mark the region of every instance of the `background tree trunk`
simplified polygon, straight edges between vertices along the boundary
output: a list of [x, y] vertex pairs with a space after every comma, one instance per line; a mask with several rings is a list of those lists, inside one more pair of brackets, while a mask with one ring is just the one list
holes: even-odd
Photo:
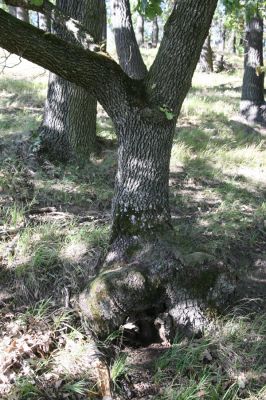
[[144, 44], [144, 17], [138, 13], [137, 15], [136, 26], [136, 38], [138, 46], [140, 46]]
[[[52, 158], [59, 160], [66, 161], [74, 155], [87, 159], [96, 148], [96, 114], [97, 102], [94, 96], [91, 95], [84, 89], [66, 81], [60, 77], [50, 73], [47, 99], [46, 101], [43, 121], [40, 128], [41, 146], [41, 152], [45, 152]], [[81, 22], [94, 38], [96, 43], [101, 43], [103, 40], [104, 24], [106, 24], [105, 0], [82, 0], [78, 1], [58, 0], [57, 3], [58, 7], [67, 14]], [[55, 25], [53, 28], [55, 34], [61, 38], [74, 43], [79, 44], [69, 33], [68, 31], [60, 26]]]
[[130, 8], [130, 4], [129, 0], [112, 0], [112, 22], [115, 39], [117, 53], [120, 65], [124, 71], [129, 76], [134, 79], [143, 79], [147, 72], [147, 70], [140, 53], [139, 47], [137, 43], [135, 33], [133, 27]]
[[51, 32], [51, 22], [50, 18], [45, 15], [41, 13], [38, 13], [38, 25], [39, 29], [41, 29], [47, 32]]
[[264, 98], [264, 73], [260, 73], [257, 67], [263, 66], [263, 20], [259, 18], [253, 18], [247, 24], [246, 28], [245, 47], [244, 68], [244, 72], [240, 110], [242, 116], [251, 122], [258, 122], [264, 124], [266, 123], [266, 108]]
[[210, 36], [209, 34], [205, 41], [201, 52], [199, 63], [199, 69], [201, 72], [205, 72], [208, 73], [213, 72], [213, 52], [211, 46], [211, 41]]
[[156, 16], [153, 20], [152, 25], [152, 45], [155, 49], [156, 48], [158, 44], [159, 32], [158, 20]]
[[10, 6], [8, 6], [9, 13], [13, 16], [16, 17], [17, 15], [17, 11], [16, 7]]
[[17, 18], [18, 18], [23, 21], [29, 23], [29, 11], [21, 7], [17, 7]]

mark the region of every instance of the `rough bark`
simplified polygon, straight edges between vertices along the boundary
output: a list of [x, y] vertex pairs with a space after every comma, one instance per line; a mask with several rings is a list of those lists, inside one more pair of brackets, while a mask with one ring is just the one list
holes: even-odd
[[[95, 46], [95, 42], [93, 37], [87, 29], [77, 20], [73, 18], [59, 8], [48, 0], [44, 0], [39, 4], [34, 3], [30, 0], [4, 0], [5, 4], [9, 6], [20, 7], [26, 10], [31, 10], [43, 14], [57, 25], [63, 29], [67, 29], [68, 33], [72, 37], [73, 42], [78, 41], [82, 46], [85, 50], [90, 49], [94, 50]], [[101, 1], [100, 4], [100, 9], [101, 11]]]
[[25, 22], [29, 23], [29, 11], [21, 7], [17, 7], [17, 18]]
[[[165, 27], [165, 33], [155, 60], [144, 81], [136, 81], [129, 78], [115, 62], [108, 57], [78, 48], [50, 35], [44, 35], [35, 28], [26, 26], [0, 10], [0, 46], [20, 54], [23, 50], [24, 57], [45, 67], [85, 88], [91, 88], [114, 122], [118, 137], [118, 168], [113, 206], [113, 219], [112, 234], [109, 252], [97, 278], [91, 281], [80, 297], [81, 310], [88, 316], [93, 331], [103, 337], [126, 322], [127, 318], [138, 321], [140, 326], [145, 326], [145, 317], [151, 330], [155, 324], [165, 323], [172, 326], [169, 335], [170, 340], [179, 328], [191, 333], [199, 331], [206, 322], [206, 307], [211, 311], [224, 304], [233, 290], [232, 279], [225, 267], [203, 263], [199, 265], [185, 264], [179, 254], [175, 237], [171, 225], [168, 196], [168, 177], [170, 154], [176, 121], [183, 101], [190, 87], [193, 74], [200, 55], [201, 48], [207, 35], [216, 4], [216, 0], [177, 0], [171, 15]], [[14, 28], [19, 28], [19, 36]], [[74, 62], [78, 58], [81, 64]]]
[[156, 16], [153, 20], [152, 25], [152, 45], [155, 49], [156, 48], [158, 44], [159, 34], [159, 29], [158, 20]]
[[136, 27], [136, 38], [138, 46], [140, 46], [144, 44], [144, 17], [142, 15], [138, 14], [137, 16]]
[[213, 72], [213, 52], [211, 46], [211, 39], [209, 34], [205, 41], [201, 52], [200, 58], [199, 65], [198, 69], [202, 72], [208, 73]]
[[247, 24], [246, 28], [245, 47], [244, 68], [244, 72], [240, 110], [242, 116], [250, 122], [257, 122], [266, 125], [266, 107], [264, 97], [264, 73], [258, 72], [258, 67], [263, 66], [263, 20], [259, 18], [252, 18]]
[[[90, 95], [86, 90], [71, 83], [54, 74], [50, 74], [49, 79], [48, 91], [43, 120], [42, 124], [39, 130], [41, 139], [41, 152], [48, 154], [51, 158], [59, 160], [66, 161], [73, 156], [80, 157], [84, 159], [88, 159], [90, 155], [96, 148], [96, 115], [97, 101], [95, 97]], [[99, 44], [102, 42], [103, 27], [103, 19], [101, 10], [105, 16], [104, 0], [98, 1], [97, 0], [91, 1], [84, 0], [77, 2], [70, 2], [66, 0], [57, 0], [57, 7], [81, 22], [92, 34]], [[80, 44], [80, 40], [73, 39], [73, 36], [69, 35], [68, 31], [60, 25], [54, 25], [54, 33], [63, 39], [67, 40], [76, 44]]]
[[112, 0], [112, 23], [114, 34], [115, 39], [116, 47], [119, 63], [122, 68], [131, 78], [136, 79], [143, 79], [147, 73], [147, 69], [143, 61], [136, 38], [135, 33], [133, 27], [130, 8], [130, 4], [129, 0]]

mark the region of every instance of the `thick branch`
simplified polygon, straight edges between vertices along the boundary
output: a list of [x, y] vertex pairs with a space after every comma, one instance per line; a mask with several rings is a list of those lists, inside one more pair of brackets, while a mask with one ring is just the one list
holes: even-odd
[[162, 106], [165, 105], [171, 110], [178, 114], [184, 99], [191, 84], [191, 80], [198, 61], [203, 44], [208, 32], [217, 2], [217, 0], [176, 0], [172, 13], [165, 26], [164, 35], [156, 58], [148, 74], [146, 81], [146, 89], [152, 103]]
[[88, 30], [84, 28], [80, 22], [62, 12], [56, 5], [47, 0], [43, 0], [43, 3], [40, 5], [33, 4], [30, 0], [3, 0], [7, 5], [15, 7], [21, 7], [30, 10], [38, 12], [44, 14], [54, 22], [58, 25], [62, 26], [68, 30], [74, 37], [83, 47], [85, 49], [90, 49], [94, 50], [95, 42], [94, 38]]
[[0, 46], [12, 53], [14, 53], [42, 67], [51, 71], [65, 79], [89, 90], [98, 100], [103, 106], [114, 121], [116, 121], [118, 111], [124, 114], [128, 112], [128, 87], [132, 85], [130, 78], [125, 74], [117, 63], [102, 52], [95, 53], [78, 47], [62, 40], [51, 34], [47, 33], [17, 19], [0, 9]]
[[125, 72], [132, 78], [137, 79], [143, 79], [147, 73], [147, 69], [142, 58], [133, 27], [130, 8], [130, 4], [129, 0], [112, 0], [112, 22], [114, 33], [117, 53], [120, 65]]

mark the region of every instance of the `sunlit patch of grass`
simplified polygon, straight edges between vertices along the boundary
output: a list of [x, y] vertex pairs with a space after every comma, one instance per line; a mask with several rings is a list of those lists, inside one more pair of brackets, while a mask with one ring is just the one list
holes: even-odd
[[266, 326], [265, 321], [259, 316], [246, 317], [232, 316], [224, 320], [218, 321], [215, 330], [208, 331], [202, 339], [180, 340], [173, 344], [171, 349], [158, 359], [155, 365], [155, 380], [159, 385], [163, 383], [166, 388], [163, 394], [155, 399], [168, 400], [174, 400], [185, 399], [196, 400], [200, 398], [211, 400], [236, 400], [244, 398], [262, 400], [266, 390], [266, 383], [264, 371], [266, 354], [265, 350]]
[[108, 239], [110, 230], [110, 227], [107, 225], [95, 226], [92, 224], [83, 228], [77, 227], [70, 230], [66, 237], [66, 244], [69, 245], [69, 244], [84, 243], [87, 248], [101, 247], [99, 248], [105, 249], [108, 243]]
[[115, 389], [119, 388], [119, 378], [125, 376], [129, 368], [129, 367], [127, 363], [127, 355], [124, 353], [120, 353], [115, 359], [111, 367], [110, 374], [113, 385], [117, 388]]
[[3, 223], [9, 226], [16, 226], [20, 224], [24, 221], [24, 216], [25, 208], [22, 206], [16, 203], [13, 205], [12, 205], [4, 210], [1, 216]]
[[16, 399], [25, 400], [35, 400], [39, 399], [42, 395], [43, 394], [41, 390], [39, 390], [33, 378], [24, 377], [20, 377], [22, 378], [18, 379], [12, 389], [12, 393], [11, 396]]
[[46, 90], [46, 84], [37, 81], [31, 80], [11, 79], [13, 78], [2, 77], [0, 80], [0, 106], [5, 107], [13, 108], [26, 107], [43, 107], [43, 101], [45, 100]]

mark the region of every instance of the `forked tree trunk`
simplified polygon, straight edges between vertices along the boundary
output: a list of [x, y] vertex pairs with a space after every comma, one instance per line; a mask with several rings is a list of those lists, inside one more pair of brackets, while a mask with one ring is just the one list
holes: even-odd
[[210, 36], [209, 34], [205, 41], [201, 52], [200, 58], [199, 65], [198, 69], [202, 72], [204, 72], [208, 73], [213, 72], [213, 52], [211, 46], [211, 41]]
[[153, 20], [152, 25], [152, 45], [155, 49], [156, 48], [158, 44], [159, 34], [159, 30], [158, 19], [156, 16]]
[[17, 7], [17, 18], [25, 22], [29, 23], [29, 11], [21, 7]]
[[139, 46], [143, 45], [144, 43], [144, 17], [142, 15], [138, 14], [137, 16], [136, 27], [136, 39]]
[[250, 122], [256, 122], [266, 124], [266, 107], [264, 97], [264, 73], [259, 72], [259, 67], [263, 65], [263, 20], [259, 18], [253, 18], [247, 25], [246, 29], [245, 46], [244, 68], [244, 72], [240, 110], [242, 116]]
[[134, 79], [143, 79], [147, 72], [147, 70], [142, 58], [140, 52], [133, 27], [130, 8], [130, 4], [129, 0], [112, 0], [112, 22], [114, 34], [117, 53], [120, 65], [127, 75]]
[[[50, 74], [47, 98], [45, 106], [44, 116], [42, 124], [40, 128], [41, 146], [41, 151], [47, 154], [52, 158], [58, 160], [66, 161], [73, 156], [89, 160], [90, 155], [96, 148], [96, 115], [97, 101], [95, 97], [89, 94], [86, 90], [71, 83], [54, 74]], [[96, 43], [100, 43], [104, 40], [102, 36], [104, 31], [103, 26], [106, 22], [105, 15], [105, 0], [82, 0], [78, 1], [58, 0], [57, 3], [58, 7], [67, 14], [80, 21], [93, 37]], [[59, 37], [72, 43], [79, 44], [75, 38], [62, 26], [55, 25], [53, 29], [55, 34]]]

